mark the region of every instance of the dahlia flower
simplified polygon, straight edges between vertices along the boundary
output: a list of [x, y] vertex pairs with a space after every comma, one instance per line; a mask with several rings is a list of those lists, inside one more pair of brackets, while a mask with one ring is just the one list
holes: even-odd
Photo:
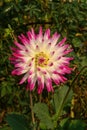
[[74, 58], [70, 57], [66, 57], [66, 54], [70, 53], [72, 50], [69, 44], [64, 44], [66, 40], [66, 38], [65, 38], [58, 42], [60, 36], [61, 35], [56, 32], [52, 35], [54, 36], [50, 36], [50, 29], [47, 29], [43, 35], [42, 31], [42, 27], [40, 27], [39, 32], [38, 34], [35, 34], [33, 27], [30, 32], [29, 30], [26, 37], [24, 34], [21, 34], [18, 38], [20, 42], [14, 41], [14, 45], [15, 43], [16, 47], [11, 47], [12, 52], [12, 56], [10, 57], [11, 63], [13, 63], [15, 68], [12, 72], [12, 75], [24, 75], [19, 83], [20, 84], [25, 83], [23, 82], [27, 81], [27, 89], [31, 90], [30, 91], [37, 87], [38, 94], [42, 93], [45, 87], [46, 88], [48, 92], [53, 91], [54, 91], [53, 86], [52, 87], [53, 82], [57, 85], [61, 84], [59, 83], [63, 83], [68, 79], [64, 76], [67, 74], [70, 74], [72, 69], [72, 68], [69, 67], [70, 61]]

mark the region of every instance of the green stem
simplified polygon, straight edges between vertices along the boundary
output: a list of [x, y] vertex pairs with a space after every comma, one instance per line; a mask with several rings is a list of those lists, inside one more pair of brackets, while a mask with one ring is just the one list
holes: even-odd
[[[41, 104], [42, 95], [41, 93], [39, 96], [39, 101]], [[40, 130], [39, 124], [41, 123], [38, 121], [37, 130]]]
[[[33, 103], [32, 92], [30, 92], [30, 104], [31, 112], [32, 122], [34, 126], [35, 124], [35, 119], [33, 109]], [[36, 130], [35, 125], [33, 130]]]
[[57, 116], [60, 117], [62, 111], [65, 103], [69, 94], [69, 93], [74, 85], [75, 81], [77, 80], [79, 76], [86, 67], [87, 69], [87, 66], [84, 66], [80, 71], [75, 77], [72, 82], [66, 94], [61, 107], [59, 111]]

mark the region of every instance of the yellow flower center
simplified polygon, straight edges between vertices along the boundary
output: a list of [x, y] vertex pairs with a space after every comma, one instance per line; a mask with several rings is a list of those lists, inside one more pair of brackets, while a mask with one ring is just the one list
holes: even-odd
[[35, 65], [38, 66], [45, 67], [48, 63], [49, 58], [48, 57], [44, 52], [41, 52], [35, 55]]

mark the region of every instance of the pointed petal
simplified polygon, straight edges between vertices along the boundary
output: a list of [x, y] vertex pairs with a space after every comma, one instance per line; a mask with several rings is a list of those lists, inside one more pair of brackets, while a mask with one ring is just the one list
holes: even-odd
[[50, 36], [50, 29], [48, 29], [45, 31], [44, 38], [46, 41]]
[[19, 84], [23, 84], [27, 79], [29, 75], [27, 74], [29, 73], [26, 73], [19, 83]]
[[47, 80], [46, 78], [46, 87], [48, 92], [52, 91], [53, 93], [52, 81], [52, 80], [48, 78]]
[[58, 46], [62, 46], [65, 42], [66, 40], [66, 36], [65, 38], [61, 40], [58, 44]]

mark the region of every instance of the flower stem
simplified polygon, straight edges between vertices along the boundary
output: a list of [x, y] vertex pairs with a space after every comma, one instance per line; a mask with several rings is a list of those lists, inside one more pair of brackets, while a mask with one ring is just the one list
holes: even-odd
[[[35, 119], [33, 109], [33, 103], [32, 92], [30, 92], [30, 104], [31, 112], [32, 122], [34, 126], [35, 124]], [[36, 130], [35, 125], [33, 130]]]
[[60, 117], [62, 111], [65, 103], [69, 94], [69, 93], [71, 90], [74, 84], [78, 78], [79, 76], [86, 67], [87, 69], [87, 66], [84, 66], [75, 77], [72, 82], [66, 94], [61, 107], [57, 116]]

